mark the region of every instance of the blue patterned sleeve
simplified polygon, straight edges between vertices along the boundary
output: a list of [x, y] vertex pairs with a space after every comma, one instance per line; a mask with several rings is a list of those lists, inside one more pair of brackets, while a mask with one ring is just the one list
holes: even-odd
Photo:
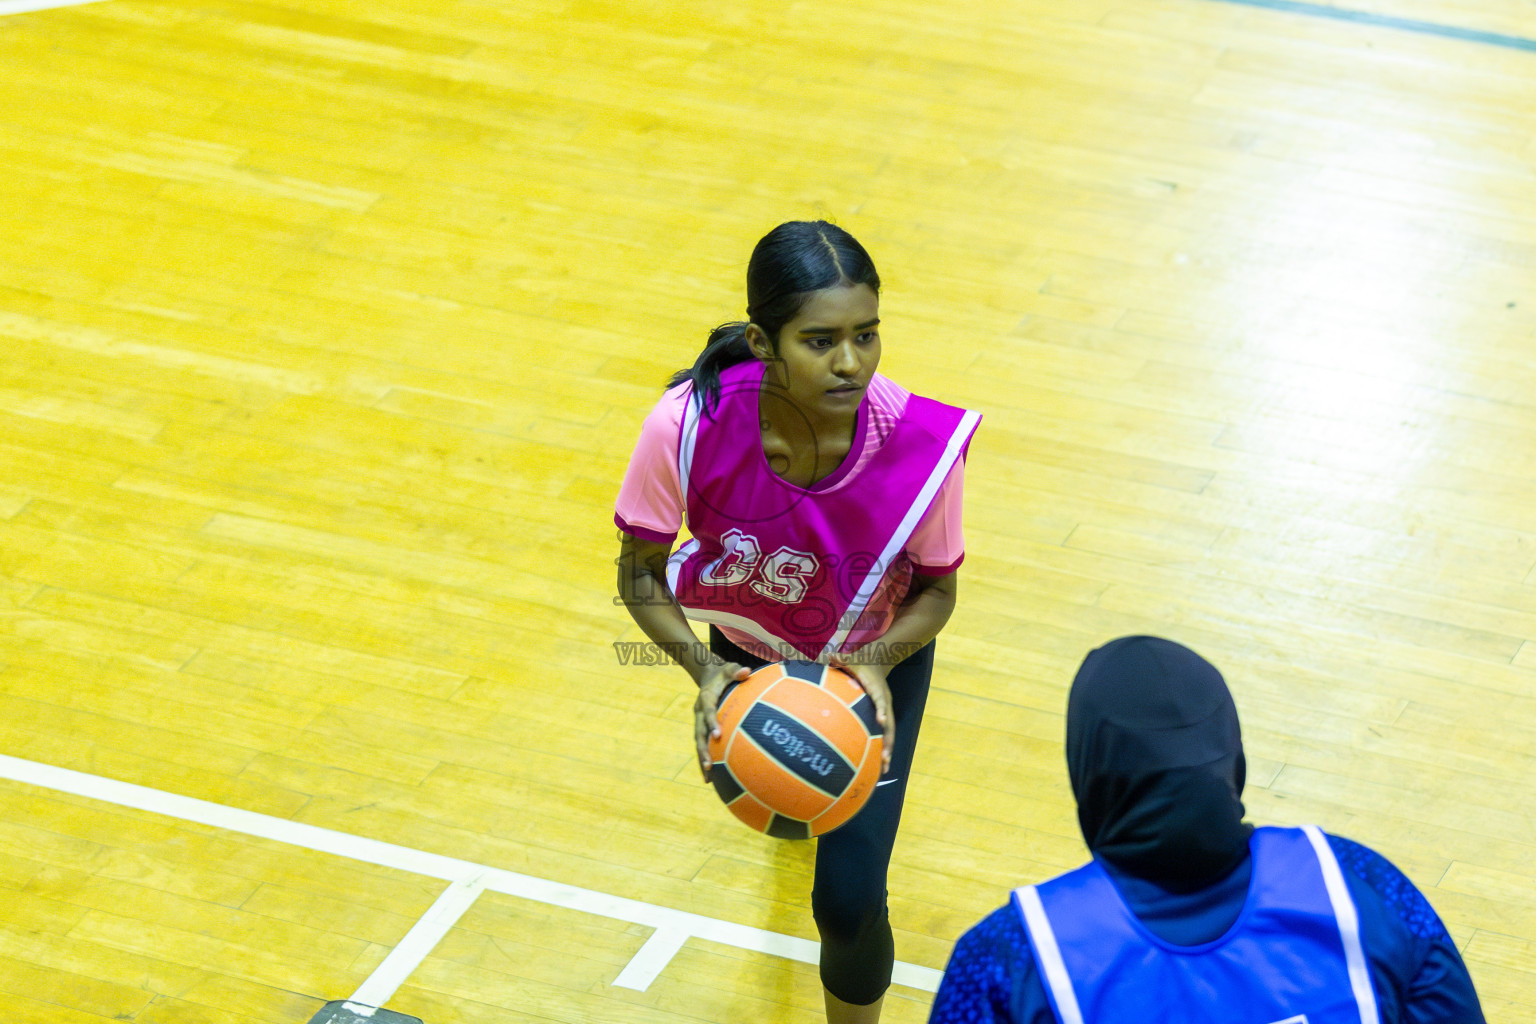
[[1341, 867], [1360, 916], [1361, 936], [1370, 964], [1383, 1023], [1394, 1024], [1484, 1024], [1485, 1019], [1468, 970], [1448, 932], [1427, 899], [1401, 871], [1383, 856], [1356, 842], [1328, 834], [1328, 841]]
[[1039, 980], [1025, 930], [1017, 912], [1006, 904], [964, 934], [955, 946], [930, 1013], [929, 1024], [1055, 1024], [1044, 989]]

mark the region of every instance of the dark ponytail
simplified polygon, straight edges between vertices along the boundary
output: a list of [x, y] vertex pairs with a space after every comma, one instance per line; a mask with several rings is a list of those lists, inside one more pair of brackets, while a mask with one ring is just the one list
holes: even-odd
[[[712, 407], [718, 403], [721, 372], [729, 367], [755, 358], [746, 338], [747, 321], [736, 321], [719, 325], [711, 332], [705, 346], [691, 367], [676, 371], [667, 382], [668, 389], [690, 380], [704, 394], [707, 406]], [[775, 339], [774, 346], [776, 352], [777, 344]]]
[[[778, 350], [780, 332], [799, 312], [812, 292], [836, 286], [868, 285], [878, 296], [880, 279], [867, 252], [846, 230], [824, 221], [782, 223], [759, 241], [750, 259], [747, 276], [748, 317], [765, 332], [775, 354]], [[746, 340], [747, 323], [737, 321], [716, 326], [693, 365], [674, 374], [668, 382], [668, 389], [691, 380], [709, 408], [718, 403], [721, 371], [755, 357]]]

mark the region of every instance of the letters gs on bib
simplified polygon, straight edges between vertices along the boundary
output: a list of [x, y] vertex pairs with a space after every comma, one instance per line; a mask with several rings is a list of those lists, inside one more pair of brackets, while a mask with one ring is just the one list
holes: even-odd
[[[700, 586], [733, 590], [728, 599], [722, 592], [722, 606], [738, 606], [752, 603], [749, 595], [787, 605], [802, 605], [809, 585], [821, 570], [839, 570], [835, 578], [841, 598], [852, 601], [858, 588], [879, 560], [877, 554], [859, 553], [840, 559], [834, 554], [816, 554], [783, 546], [765, 555], [757, 538], [739, 529], [731, 529], [721, 537], [724, 553], [701, 570], [698, 580]], [[826, 628], [835, 617], [835, 612], [821, 599], [790, 611], [791, 624], [810, 632]], [[846, 625], [869, 626], [861, 617]], [[875, 616], [881, 613], [866, 612], [864, 616]]]

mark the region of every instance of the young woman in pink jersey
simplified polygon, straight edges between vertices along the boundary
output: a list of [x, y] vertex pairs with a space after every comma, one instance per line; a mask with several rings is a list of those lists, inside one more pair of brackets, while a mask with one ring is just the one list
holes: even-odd
[[[727, 683], [772, 660], [803, 658], [844, 664], [870, 694], [886, 734], [884, 776], [867, 806], [846, 825], [819, 838], [811, 906], [822, 938], [821, 972], [829, 1024], [877, 1022], [895, 956], [886, 903], [886, 876], [932, 670], [934, 641], [953, 610], [963, 546], [960, 519], [964, 454], [980, 415], [916, 396], [881, 376], [877, 273], [866, 251], [846, 231], [825, 222], [789, 222], [760, 240], [748, 266], [748, 320], [718, 327], [691, 368], [678, 373], [645, 423], [620, 491], [615, 519], [622, 533], [618, 588], [623, 602], [645, 634], [668, 651], [697, 684], [695, 736], [701, 770], [709, 777], [708, 737], [717, 732], [716, 705]], [[689, 618], [710, 624], [709, 649], [695, 642]], [[677, 534], [686, 523], [692, 539], [674, 551]]]

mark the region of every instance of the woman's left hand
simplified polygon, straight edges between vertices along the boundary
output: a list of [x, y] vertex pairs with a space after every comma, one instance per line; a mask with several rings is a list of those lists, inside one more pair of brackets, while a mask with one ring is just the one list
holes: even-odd
[[853, 677], [871, 698], [876, 710], [876, 719], [883, 729], [882, 756], [882, 775], [889, 773], [896, 734], [896, 724], [887, 677], [889, 666], [877, 664], [852, 664], [835, 655], [828, 662]]

